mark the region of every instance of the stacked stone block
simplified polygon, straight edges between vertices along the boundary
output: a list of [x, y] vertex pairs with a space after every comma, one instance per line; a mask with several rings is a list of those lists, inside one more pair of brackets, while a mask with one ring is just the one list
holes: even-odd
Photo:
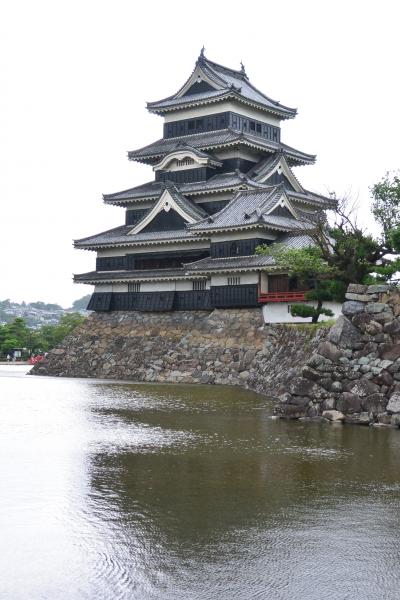
[[400, 423], [400, 290], [388, 285], [366, 285], [351, 284], [348, 288], [341, 315], [330, 331], [327, 339], [323, 341], [301, 370], [301, 374], [293, 377], [276, 408], [276, 413], [282, 417], [293, 418], [325, 418], [332, 421], [379, 426], [389, 425], [398, 427]]

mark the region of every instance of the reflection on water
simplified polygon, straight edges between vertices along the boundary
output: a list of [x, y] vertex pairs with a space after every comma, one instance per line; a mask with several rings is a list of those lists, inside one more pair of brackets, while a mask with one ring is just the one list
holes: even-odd
[[400, 501], [400, 436], [398, 431], [289, 422], [271, 419], [271, 404], [261, 396], [231, 388], [116, 384], [92, 381], [25, 377], [23, 367], [0, 367], [0, 474], [2, 486], [0, 505], [0, 597], [8, 600], [109, 599], [171, 600], [290, 599], [298, 600], [399, 598], [400, 534], [398, 520]]

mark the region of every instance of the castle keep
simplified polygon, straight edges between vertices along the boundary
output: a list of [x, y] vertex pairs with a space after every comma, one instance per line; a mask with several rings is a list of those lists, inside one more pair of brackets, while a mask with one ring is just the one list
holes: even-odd
[[313, 164], [316, 157], [284, 144], [281, 139], [281, 122], [296, 117], [296, 110], [273, 100], [258, 90], [250, 81], [243, 66], [237, 71], [208, 60], [202, 51], [190, 76], [178, 92], [163, 100], [147, 103], [148, 110], [164, 118], [162, 138], [144, 147], [127, 153], [130, 160], [151, 165], [155, 179], [131, 189], [104, 196], [104, 203], [125, 208], [125, 223], [119, 227], [75, 241], [75, 248], [97, 251], [96, 270], [73, 276], [76, 282], [96, 285], [88, 309], [96, 311], [161, 311], [253, 307], [276, 302], [298, 302], [304, 300], [304, 291], [296, 280], [277, 270], [271, 257], [254, 254], [258, 245], [278, 242], [294, 248], [306, 247], [312, 242], [307, 234], [312, 215], [333, 205], [333, 200], [304, 189], [292, 170], [296, 166]]

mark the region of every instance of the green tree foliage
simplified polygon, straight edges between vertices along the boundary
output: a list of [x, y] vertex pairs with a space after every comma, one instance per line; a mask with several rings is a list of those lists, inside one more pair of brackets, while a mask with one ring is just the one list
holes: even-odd
[[400, 247], [397, 243], [392, 247], [394, 238], [398, 240], [400, 233], [400, 178], [398, 173], [389, 173], [388, 171], [381, 181], [370, 188], [372, 196], [372, 213], [376, 221], [380, 226], [382, 233], [382, 241], [387, 245], [389, 250], [393, 249], [399, 251]]
[[300, 304], [295, 304], [291, 306], [291, 315], [303, 318], [311, 318], [313, 323], [317, 323], [320, 315], [323, 314], [330, 317], [334, 317], [334, 313], [330, 309], [314, 307], [310, 305]]
[[68, 313], [63, 315], [57, 325], [45, 325], [37, 330], [29, 329], [23, 318], [16, 318], [13, 322], [0, 326], [0, 351], [4, 356], [14, 348], [26, 348], [26, 354], [49, 351], [56, 346], [70, 333], [86, 319], [78, 313]]
[[281, 270], [287, 272], [290, 277], [296, 277], [302, 289], [311, 289], [305, 295], [306, 300], [311, 300], [317, 303], [316, 307], [300, 304], [291, 305], [291, 315], [305, 318], [311, 318], [313, 323], [317, 322], [321, 314], [333, 316], [332, 310], [323, 308], [323, 301], [342, 300], [344, 293], [343, 287], [336, 280], [329, 277], [333, 272], [333, 268], [324, 260], [318, 247], [312, 246], [302, 249], [287, 248], [283, 245], [277, 244], [270, 246], [259, 246], [255, 252], [259, 254], [267, 254], [273, 257], [276, 266]]
[[72, 305], [72, 310], [77, 311], [86, 309], [92, 294], [88, 294], [79, 299], [75, 300]]
[[343, 301], [345, 292], [349, 283], [369, 283], [390, 281], [396, 273], [400, 272], [400, 190], [400, 178], [398, 174], [387, 173], [384, 178], [370, 189], [372, 198], [371, 211], [380, 231], [377, 237], [365, 231], [358, 225], [355, 208], [347, 199], [339, 200], [333, 212], [333, 221], [330, 225], [324, 213], [310, 217], [305, 233], [310, 237], [313, 245], [300, 251], [276, 246], [260, 246], [256, 252], [272, 255], [277, 265], [285, 270], [290, 275], [296, 275], [304, 282], [312, 285], [313, 289], [306, 294], [306, 299], [317, 301], [316, 313], [311, 314], [310, 306], [291, 308], [299, 316], [312, 316], [314, 323], [323, 312], [322, 303], [329, 300]]
[[53, 303], [47, 303], [40, 301], [35, 301], [37, 302], [32, 302], [27, 305], [32, 308], [44, 310], [49, 311], [63, 310], [61, 306], [57, 304]]

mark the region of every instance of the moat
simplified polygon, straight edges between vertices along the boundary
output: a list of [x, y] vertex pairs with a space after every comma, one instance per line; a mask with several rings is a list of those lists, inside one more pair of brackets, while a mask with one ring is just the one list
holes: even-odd
[[25, 376], [26, 367], [0, 366], [0, 408], [1, 414], [0, 459], [3, 488], [1, 496], [0, 597], [15, 600], [107, 600], [113, 598], [135, 600], [222, 600], [258, 598], [289, 600], [397, 599], [400, 582], [400, 532], [398, 521], [400, 502], [400, 437], [397, 430], [272, 419], [273, 403], [263, 396], [232, 387], [116, 383], [91, 380]]

